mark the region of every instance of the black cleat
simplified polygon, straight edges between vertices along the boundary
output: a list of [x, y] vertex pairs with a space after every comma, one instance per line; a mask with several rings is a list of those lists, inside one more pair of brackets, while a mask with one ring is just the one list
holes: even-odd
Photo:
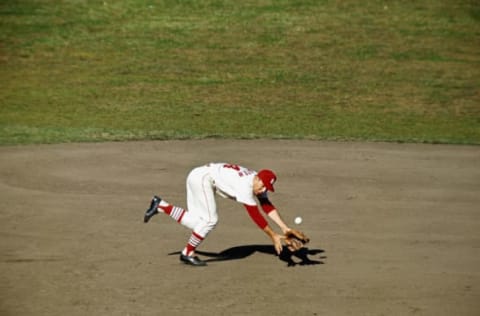
[[158, 210], [159, 203], [161, 202], [161, 198], [157, 196], [154, 196], [151, 201], [150, 207], [146, 210], [144, 217], [144, 223], [146, 223], [155, 215], [159, 213]]
[[188, 256], [181, 254], [180, 257], [180, 261], [186, 264], [196, 266], [205, 266], [208, 264], [204, 261], [203, 261], [196, 256]]

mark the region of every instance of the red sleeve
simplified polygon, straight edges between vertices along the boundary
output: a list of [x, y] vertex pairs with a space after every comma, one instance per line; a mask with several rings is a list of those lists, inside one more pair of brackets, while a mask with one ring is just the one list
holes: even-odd
[[249, 215], [252, 219], [257, 225], [257, 226], [263, 230], [268, 224], [268, 223], [265, 219], [261, 214], [258, 207], [255, 205], [248, 205], [244, 204], [245, 207]]
[[270, 201], [266, 195], [259, 195], [261, 196], [257, 196], [257, 197], [264, 212], [267, 214], [276, 209], [275, 207]]
[[267, 214], [276, 209], [274, 205], [272, 204], [261, 204], [261, 206], [264, 212]]

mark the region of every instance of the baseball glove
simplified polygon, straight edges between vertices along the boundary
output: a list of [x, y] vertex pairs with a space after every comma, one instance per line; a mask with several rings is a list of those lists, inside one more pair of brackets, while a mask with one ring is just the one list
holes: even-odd
[[302, 248], [305, 244], [309, 242], [311, 240], [302, 232], [298, 231], [294, 229], [289, 229], [291, 230], [287, 231], [284, 237], [285, 243], [287, 247], [290, 251], [296, 251]]

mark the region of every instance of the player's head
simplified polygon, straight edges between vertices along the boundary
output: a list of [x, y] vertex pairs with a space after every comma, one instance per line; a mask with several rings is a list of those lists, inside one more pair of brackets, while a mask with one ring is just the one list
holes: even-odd
[[264, 170], [260, 170], [257, 175], [259, 178], [263, 183], [263, 184], [267, 190], [273, 192], [275, 191], [273, 185], [277, 179], [277, 178], [274, 172], [270, 170], [266, 169], [262, 169]]

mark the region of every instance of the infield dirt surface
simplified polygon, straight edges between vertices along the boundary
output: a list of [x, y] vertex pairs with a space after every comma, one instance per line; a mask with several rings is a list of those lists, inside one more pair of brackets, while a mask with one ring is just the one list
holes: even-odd
[[[480, 315], [480, 146], [467, 146], [267, 140], [203, 140], [43, 145], [0, 147], [0, 315], [347, 315]], [[275, 256], [269, 239], [251, 220], [241, 204], [217, 197], [220, 222], [199, 249], [200, 257], [208, 261], [208, 267], [199, 268], [180, 264], [178, 257], [191, 232], [161, 213], [144, 225], [143, 215], [153, 194], [158, 194], [171, 203], [186, 207], [185, 179], [191, 168], [212, 161], [222, 161], [240, 164], [254, 169], [271, 168], [278, 174], [277, 191], [269, 196], [288, 224], [305, 232], [312, 240], [297, 256]], [[297, 215], [304, 219], [299, 227], [292, 223]]]

